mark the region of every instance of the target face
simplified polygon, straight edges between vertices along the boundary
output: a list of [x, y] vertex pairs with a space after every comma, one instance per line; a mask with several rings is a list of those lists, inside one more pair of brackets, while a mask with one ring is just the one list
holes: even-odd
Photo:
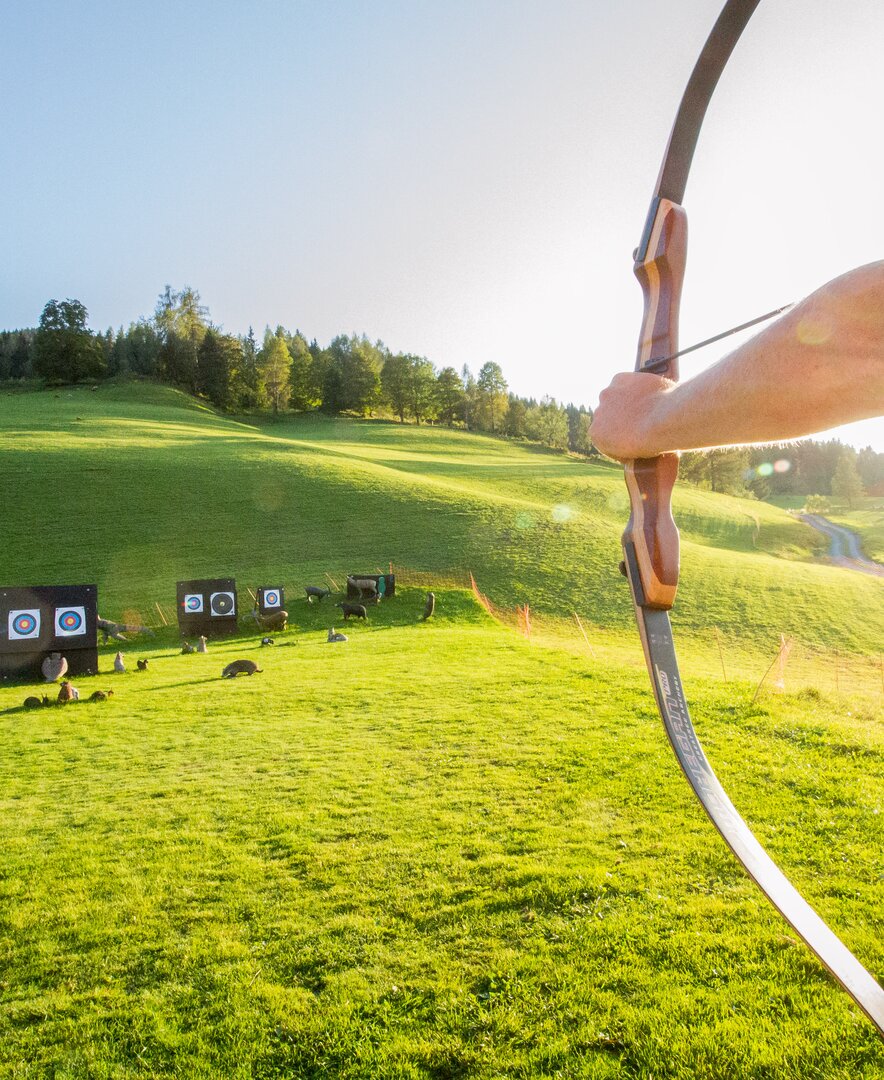
[[41, 621], [39, 609], [19, 609], [10, 611], [8, 617], [8, 635], [10, 640], [20, 640], [35, 639], [39, 637]]
[[204, 600], [202, 594], [185, 594], [182, 604], [185, 612], [192, 614], [201, 613], [204, 611]]
[[263, 593], [263, 605], [265, 609], [279, 608], [281, 605], [281, 590], [275, 589], [265, 589]]
[[213, 616], [227, 616], [235, 614], [235, 598], [233, 592], [220, 592], [212, 593], [210, 597], [210, 611]]
[[86, 630], [85, 608], [80, 605], [55, 609], [55, 633], [57, 637], [68, 637], [84, 635]]

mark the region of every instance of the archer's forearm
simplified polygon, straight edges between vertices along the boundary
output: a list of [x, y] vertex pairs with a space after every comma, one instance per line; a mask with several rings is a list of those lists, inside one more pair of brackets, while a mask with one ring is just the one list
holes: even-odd
[[884, 262], [877, 262], [839, 277], [803, 300], [775, 324], [696, 377], [678, 385], [648, 374], [620, 375], [603, 394], [593, 424], [593, 439], [600, 450], [618, 458], [653, 456], [666, 451], [784, 440], [808, 435], [830, 427], [884, 413]]

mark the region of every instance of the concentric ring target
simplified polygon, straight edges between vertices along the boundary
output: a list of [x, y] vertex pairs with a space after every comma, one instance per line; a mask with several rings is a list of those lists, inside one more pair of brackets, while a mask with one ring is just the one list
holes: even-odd
[[210, 597], [210, 611], [212, 616], [227, 616], [235, 614], [235, 597], [233, 592], [220, 592], [212, 593]]
[[63, 637], [79, 636], [86, 634], [86, 625], [85, 608], [80, 605], [55, 609], [55, 630], [56, 636]]
[[39, 609], [17, 609], [9, 612], [8, 619], [8, 635], [10, 640], [26, 640], [39, 638], [40, 633], [41, 619]]
[[204, 610], [204, 600], [202, 594], [185, 594], [182, 604], [185, 612], [191, 614], [202, 613]]
[[265, 589], [263, 593], [263, 605], [265, 609], [281, 607], [281, 597], [279, 589]]

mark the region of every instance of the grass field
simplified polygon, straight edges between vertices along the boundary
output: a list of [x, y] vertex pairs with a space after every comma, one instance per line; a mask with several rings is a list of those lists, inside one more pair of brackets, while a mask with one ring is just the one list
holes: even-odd
[[[647, 1078], [851, 1080], [884, 1077], [884, 1045], [745, 877], [706, 820], [674, 764], [641, 669], [618, 659], [628, 640], [628, 606], [616, 568], [623, 484], [615, 469], [445, 431], [316, 419], [263, 426], [221, 418], [162, 388], [124, 387], [0, 398], [3, 492], [20, 511], [4, 517], [3, 583], [95, 581], [108, 618], [173, 601], [176, 578], [231, 573], [244, 584], [301, 583], [393, 561], [422, 581], [438, 581], [435, 619], [418, 624], [425, 588], [405, 585], [338, 646], [324, 644], [332, 610], [291, 596], [292, 628], [263, 649], [253, 633], [184, 657], [173, 629], [124, 650], [151, 663], [146, 673], [112, 674], [113, 645], [101, 649], [100, 676], [78, 680], [82, 691], [113, 687], [112, 701], [25, 712], [18, 705], [36, 686], [0, 686], [0, 1078], [112, 1078]], [[884, 977], [882, 833], [884, 730], [880, 699], [808, 690], [753, 699], [754, 685], [693, 676], [688, 687], [700, 736], [735, 802], [798, 886], [878, 977]], [[812, 563], [814, 536], [776, 509], [689, 492], [679, 498], [686, 542], [683, 632], [719, 624], [747, 654], [776, 629], [810, 624], [814, 638], [871, 657], [881, 643], [881, 582]], [[529, 643], [453, 585], [470, 568], [496, 604], [530, 603], [552, 625], [580, 610], [598, 653], [540, 634]], [[230, 682], [217, 676], [237, 656], [258, 659], [264, 673]]]

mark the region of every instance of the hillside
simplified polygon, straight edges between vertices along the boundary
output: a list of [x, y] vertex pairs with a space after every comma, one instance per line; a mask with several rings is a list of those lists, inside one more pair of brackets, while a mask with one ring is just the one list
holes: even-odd
[[[7, 582], [97, 579], [106, 615], [173, 601], [176, 577], [233, 572], [243, 587], [284, 578], [292, 589], [290, 628], [264, 648], [254, 628], [184, 656], [174, 626], [123, 645], [128, 671], [114, 673], [115, 643], [99, 647], [99, 675], [77, 679], [83, 700], [63, 707], [24, 709], [24, 698], [55, 687], [0, 684], [0, 1078], [12, 1080], [255, 1080], [552, 1080], [878, 1080], [884, 1073], [884, 1043], [752, 885], [700, 809], [676, 766], [651, 697], [616, 562], [624, 502], [618, 470], [459, 433], [315, 418], [262, 425], [221, 417], [162, 387], [127, 386], [2, 397], [2, 481], [18, 512], [3, 516], [3, 576]], [[689, 694], [700, 736], [735, 803], [788, 875], [872, 972], [882, 971], [880, 829], [884, 782], [877, 665], [869, 695], [827, 694], [815, 679], [801, 692], [754, 695], [755, 684], [733, 679], [726, 684], [691, 671]], [[845, 619], [860, 649], [879, 647], [880, 583], [813, 565], [804, 529], [778, 510], [689, 492], [679, 495], [691, 566], [685, 623], [716, 615], [743, 652], [794, 603]], [[325, 643], [334, 609], [297, 596], [301, 583], [392, 560], [413, 579], [347, 631], [347, 643]], [[499, 605], [526, 597], [553, 627], [579, 605], [594, 644], [537, 633], [529, 641], [487, 613], [460, 581], [469, 567]], [[222, 680], [221, 669], [236, 657], [257, 661], [255, 677]], [[419, 623], [427, 580], [438, 590], [436, 615]], [[87, 701], [93, 689], [114, 690], [109, 700]]]
[[[303, 584], [392, 564], [463, 583], [471, 570], [485, 594], [504, 608], [527, 602], [538, 613], [568, 617], [575, 611], [596, 626], [629, 629], [632, 617], [625, 584], [618, 573], [619, 538], [628, 510], [621, 472], [613, 466], [445, 429], [309, 416], [275, 423], [226, 418], [169, 388], [132, 383], [0, 397], [0, 478], [8, 507], [3, 526], [3, 578], [6, 583], [97, 581], [103, 615], [138, 613], [150, 621], [155, 602], [172, 603], [176, 579], [231, 574], [244, 586], [282, 580], [298, 595]], [[686, 489], [676, 491], [675, 512], [682, 534], [683, 574], [674, 622], [682, 633], [720, 626], [768, 649], [782, 632], [808, 643], [874, 654], [884, 636], [884, 595], [880, 584], [812, 560], [821, 542], [812, 531], [773, 506]]]

